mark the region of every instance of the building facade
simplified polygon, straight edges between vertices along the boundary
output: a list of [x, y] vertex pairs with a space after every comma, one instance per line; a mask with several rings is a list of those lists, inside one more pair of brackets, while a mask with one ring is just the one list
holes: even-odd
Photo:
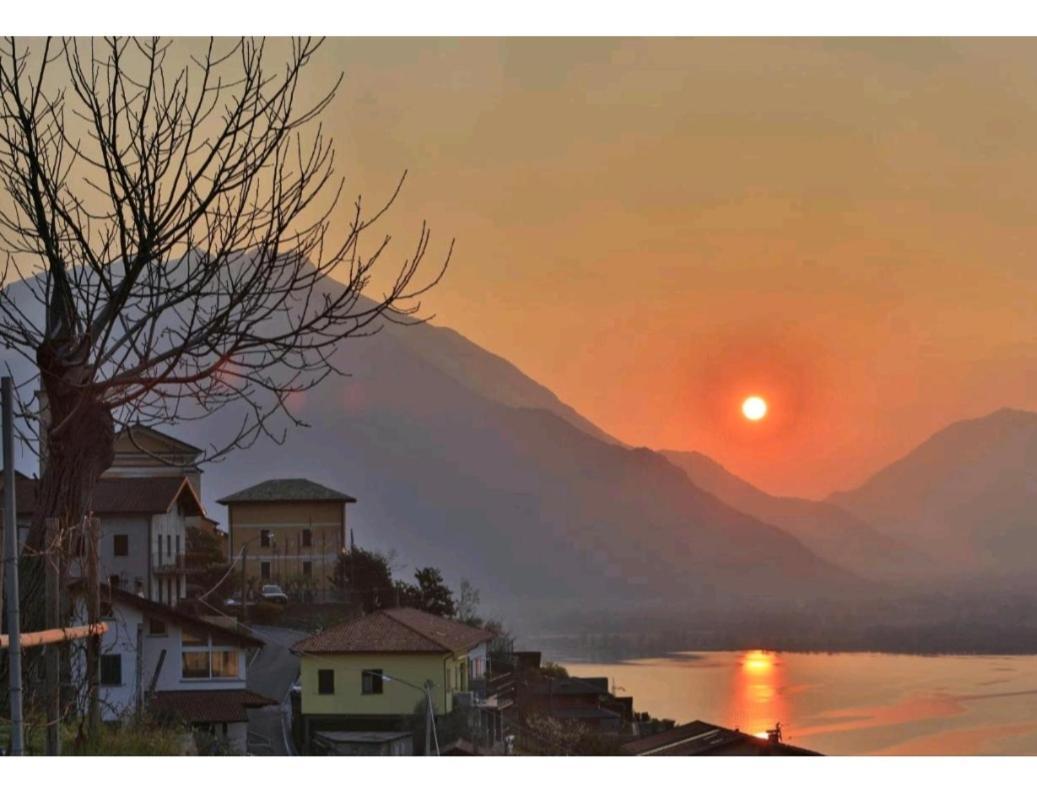
[[233, 561], [244, 555], [245, 576], [257, 586], [275, 582], [283, 587], [302, 590], [314, 600], [325, 600], [332, 596], [334, 589], [332, 580], [338, 558], [347, 548], [347, 506], [357, 501], [353, 497], [305, 479], [277, 479], [264, 482], [224, 497], [217, 501], [228, 508], [229, 551]]
[[[102, 619], [108, 628], [101, 641], [99, 688], [102, 720], [119, 721], [146, 710], [156, 717], [173, 720], [210, 734], [234, 754], [245, 754], [247, 744], [247, 712], [250, 708], [277, 705], [273, 701], [247, 690], [248, 661], [264, 643], [237, 629], [230, 620], [197, 618], [181, 611], [106, 584], [101, 587]], [[87, 622], [83, 593], [85, 585], [81, 581], [72, 585], [77, 622]], [[83, 681], [85, 657], [80, 649], [73, 657], [74, 680]]]
[[[150, 600], [174, 606], [187, 595], [186, 538], [191, 518], [204, 517], [205, 512], [195, 490], [185, 476], [150, 477], [100, 478], [93, 491], [93, 512], [100, 522], [98, 553], [99, 577], [116, 587], [145, 597]], [[20, 534], [26, 534], [35, 508], [37, 480], [21, 476], [16, 479], [16, 499]], [[72, 576], [82, 575], [77, 563], [69, 570]]]
[[380, 610], [300, 641], [292, 648], [300, 657], [301, 700], [299, 705], [303, 746], [310, 746], [314, 733], [339, 730], [393, 731], [412, 728], [415, 716], [427, 706], [427, 685], [436, 717], [450, 715], [457, 707], [466, 707], [486, 723], [486, 732], [492, 741], [502, 734], [497, 703], [485, 700], [479, 693], [486, 673], [486, 649], [494, 637], [492, 633], [410, 608]]

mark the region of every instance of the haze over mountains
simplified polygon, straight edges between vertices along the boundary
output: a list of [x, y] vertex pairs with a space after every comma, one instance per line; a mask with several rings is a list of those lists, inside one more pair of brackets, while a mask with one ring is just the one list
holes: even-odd
[[[943, 578], [952, 572], [1003, 575], [1037, 569], [1031, 537], [1037, 525], [1037, 414], [1010, 410], [951, 426], [855, 490], [820, 501], [773, 497], [730, 473], [711, 458], [695, 452], [658, 452], [625, 446], [513, 366], [446, 327], [388, 327], [374, 337], [347, 341], [338, 358], [350, 377], [329, 377], [320, 387], [289, 402], [310, 427], [289, 430], [284, 446], [263, 441], [205, 469], [204, 501], [212, 517], [226, 517], [215, 499], [271, 477], [307, 477], [358, 497], [349, 515], [358, 545], [396, 553], [397, 576], [429, 563], [442, 568], [451, 584], [466, 576], [481, 590], [488, 614], [508, 614], [512, 622], [570, 611], [670, 611], [678, 619], [697, 606], [764, 611], [774, 606], [807, 607], [820, 600], [885, 594], [896, 585]], [[175, 435], [200, 445], [215, 443], [237, 420], [229, 413], [175, 428]], [[16, 377], [24, 379], [30, 368], [13, 359]]]
[[346, 344], [342, 364], [352, 369], [352, 378], [333, 378], [299, 402], [299, 412], [313, 428], [291, 432], [284, 449], [263, 443], [206, 473], [206, 498], [213, 498], [271, 475], [304, 475], [344, 490], [360, 499], [351, 514], [358, 544], [396, 552], [409, 569], [429, 563], [441, 567], [452, 580], [466, 576], [481, 589], [485, 601], [529, 613], [545, 609], [650, 605], [724, 599], [743, 601], [780, 596], [790, 599], [836, 594], [858, 583], [850, 574], [817, 558], [793, 536], [735, 510], [691, 484], [683, 473], [653, 451], [620, 446], [511, 366], [443, 327], [388, 328], [376, 337]]
[[683, 470], [696, 486], [713, 494], [733, 507], [798, 536], [809, 549], [825, 560], [846, 568], [865, 578], [888, 581], [905, 581], [919, 576], [927, 563], [925, 558], [906, 541], [895, 539], [871, 526], [865, 520], [832, 503], [798, 498], [772, 496], [731, 473], [715, 460], [699, 452], [662, 451], [663, 455]]
[[856, 489], [832, 494], [828, 500], [865, 520], [892, 538], [907, 541], [933, 558], [934, 566], [946, 572], [977, 578], [1031, 576], [1037, 569], [1037, 413], [1005, 408], [980, 418], [957, 422], [938, 432], [903, 457], [874, 475]]

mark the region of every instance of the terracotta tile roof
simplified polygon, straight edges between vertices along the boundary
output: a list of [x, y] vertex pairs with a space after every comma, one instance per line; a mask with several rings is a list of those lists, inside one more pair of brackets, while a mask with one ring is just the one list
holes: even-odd
[[640, 755], [683, 756], [729, 753], [737, 747], [741, 747], [743, 754], [778, 755], [817, 755], [817, 752], [783, 743], [772, 744], [767, 739], [700, 721], [694, 721], [674, 728], [624, 744], [621, 751], [625, 754]]
[[[156, 514], [168, 511], [178, 498], [182, 498], [188, 514], [205, 515], [204, 510], [188, 480], [182, 476], [169, 477], [101, 478], [94, 487], [92, 508], [96, 515], [115, 514]], [[35, 509], [39, 481], [35, 479], [21, 478], [16, 480], [16, 507], [19, 515], [31, 515]], [[4, 487], [0, 478], [0, 491]]]
[[292, 650], [302, 653], [428, 653], [463, 652], [494, 637], [490, 632], [410, 608], [399, 608], [378, 611], [332, 628], [296, 643]]
[[148, 707], [158, 715], [180, 720], [190, 724], [214, 722], [238, 722], [247, 721], [247, 709], [278, 704], [274, 700], [245, 689], [227, 690], [169, 691], [160, 691], [153, 694], [149, 700]]

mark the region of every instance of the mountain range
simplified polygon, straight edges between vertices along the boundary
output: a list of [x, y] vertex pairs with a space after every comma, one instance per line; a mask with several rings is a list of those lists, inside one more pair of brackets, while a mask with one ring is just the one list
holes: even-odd
[[[290, 401], [308, 427], [289, 429], [283, 446], [264, 440], [205, 469], [203, 499], [212, 517], [226, 519], [216, 499], [273, 477], [306, 477], [358, 497], [349, 514], [356, 544], [393, 554], [398, 577], [426, 564], [440, 567], [453, 584], [465, 576], [480, 589], [488, 614], [521, 613], [532, 622], [543, 612], [669, 610], [678, 616], [697, 607], [808, 607], [821, 600], [871, 595], [976, 569], [991, 578], [1037, 570], [1030, 542], [1037, 519], [1037, 414], [1007, 410], [946, 428], [860, 486], [820, 501], [770, 496], [701, 453], [652, 450], [625, 445], [507, 362], [448, 328], [425, 324], [408, 327], [389, 326], [373, 337], [345, 341], [336, 360], [348, 376], [331, 376], [315, 389]], [[200, 445], [220, 442], [219, 435], [236, 424], [230, 412], [176, 427], [174, 435]], [[8, 354], [19, 380], [30, 370]]]
[[865, 515], [858, 516], [832, 502], [770, 495], [725, 469], [720, 463], [702, 453], [678, 451], [661, 451], [665, 457], [685, 472], [693, 484], [717, 497], [733, 507], [794, 534], [812, 551], [827, 561], [844, 567], [862, 577], [882, 581], [907, 581], [922, 576], [929, 565], [928, 557], [912, 546], [908, 538], [899, 539], [892, 537], [869, 524]]
[[1037, 413], [1005, 408], [983, 417], [960, 421], [946, 427], [854, 489], [832, 494], [826, 502], [839, 506], [894, 539], [906, 541], [929, 556], [935, 570], [976, 580], [999, 580], [1032, 579], [1037, 569]]

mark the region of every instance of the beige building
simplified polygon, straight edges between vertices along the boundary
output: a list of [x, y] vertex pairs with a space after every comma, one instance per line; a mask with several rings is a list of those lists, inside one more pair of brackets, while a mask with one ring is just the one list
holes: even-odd
[[[198, 501], [202, 501], [202, 471], [198, 465], [204, 457], [204, 450], [156, 429], [139, 424], [125, 427], [115, 438], [113, 464], [101, 475], [102, 479], [187, 478]], [[204, 511], [188, 516], [186, 525], [213, 534], [218, 534], [217, 522], [206, 515]], [[224, 544], [222, 548], [226, 556], [227, 548]]]
[[222, 498], [218, 502], [227, 506], [230, 556], [234, 562], [245, 551], [245, 576], [257, 584], [277, 583], [290, 593], [303, 589], [317, 599], [327, 598], [332, 589], [331, 581], [338, 556], [347, 549], [347, 505], [357, 501], [353, 497], [305, 479], [276, 479], [266, 481]]
[[114, 459], [112, 464], [102, 475], [106, 478], [166, 477], [187, 477], [199, 499], [202, 495], [201, 470], [198, 465], [204, 454], [203, 450], [153, 428], [141, 425], [132, 425], [123, 429], [116, 437], [114, 445]]

